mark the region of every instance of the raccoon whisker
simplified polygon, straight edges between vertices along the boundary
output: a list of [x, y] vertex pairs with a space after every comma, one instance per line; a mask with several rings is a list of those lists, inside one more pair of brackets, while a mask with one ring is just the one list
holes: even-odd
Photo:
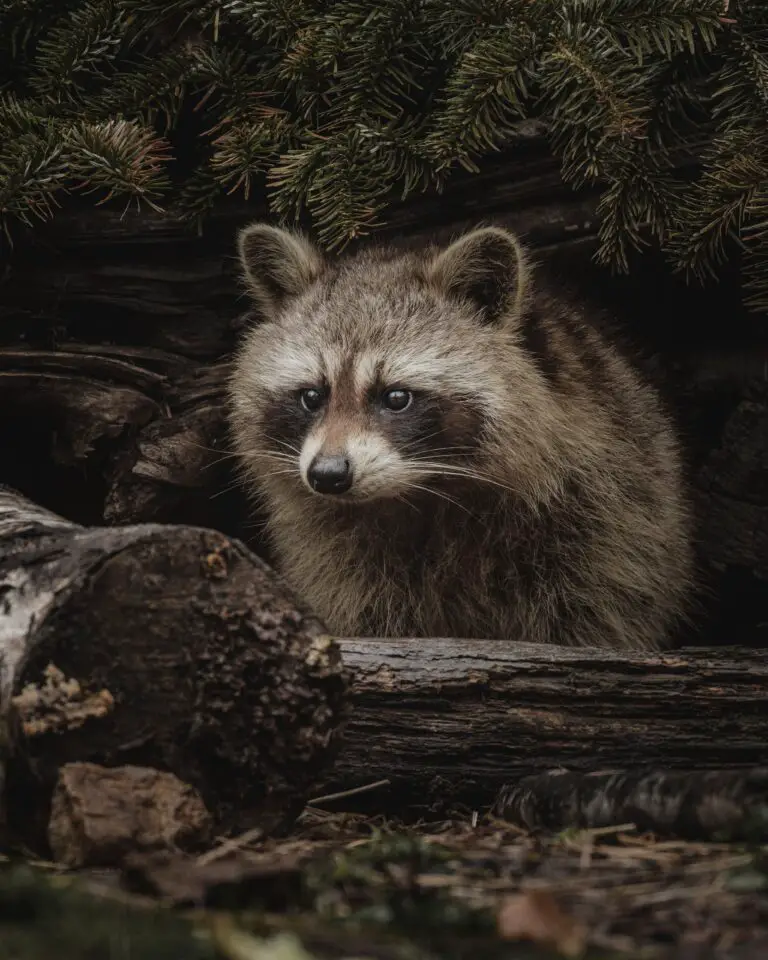
[[422, 444], [434, 438], [442, 435], [445, 432], [441, 429], [426, 435], [418, 437], [403, 446], [405, 450], [413, 447], [417, 447]]
[[410, 482], [407, 483], [408, 488], [421, 491], [438, 497], [438, 498], [442, 499], [465, 512], [469, 516], [474, 516], [463, 504], [447, 495], [442, 491], [437, 491], [432, 488]]
[[[242, 481], [234, 483], [211, 495], [210, 499], [214, 499], [227, 493], [237, 489], [239, 487], [244, 489], [250, 493], [249, 485], [245, 482]], [[263, 481], [283, 475], [285, 476], [294, 475], [294, 471], [288, 470], [277, 470], [259, 475], [259, 480]], [[257, 491], [253, 495], [259, 498], [263, 498], [263, 492]]]
[[219, 458], [216, 463], [229, 459], [234, 459], [238, 457], [238, 454], [234, 452], [224, 452], [215, 448], [190, 440], [186, 440], [190, 445], [207, 452], [219, 454]]
[[426, 451], [420, 451], [419, 454], [415, 455], [413, 459], [426, 460], [435, 460], [437, 456], [444, 454], [463, 453], [476, 452], [476, 448], [465, 446], [463, 447], [450, 447], [436, 448]]
[[263, 439], [267, 441], [283, 447], [292, 453], [293, 453], [300, 457], [301, 452], [299, 448], [294, 445], [275, 437], [265, 434]]
[[[425, 454], [434, 455], [440, 453], [463, 452], [469, 452], [476, 448], [469, 445], [453, 445], [429, 449]], [[407, 451], [414, 449], [420, 449], [423, 444], [434, 437], [439, 436], [442, 431], [436, 432], [413, 440], [403, 445], [402, 450]]]
[[418, 506], [409, 500], [408, 500], [407, 496], [401, 494], [393, 498], [397, 501], [404, 504], [412, 509], [420, 515], [422, 515], [422, 511], [418, 507]]
[[423, 459], [418, 459], [417, 461], [419, 468], [431, 471], [447, 477], [453, 477], [472, 480], [489, 484], [510, 493], [517, 493], [513, 488], [477, 471], [466, 468], [453, 464], [449, 464]]
[[298, 462], [298, 458], [290, 455], [279, 452], [259, 452], [257, 459], [257, 461], [264, 460], [287, 464], [295, 466]]
[[436, 448], [429, 451], [423, 451], [421, 455], [409, 453], [408, 447], [403, 447], [403, 452], [413, 459], [433, 459], [437, 457], [456, 455], [467, 455], [473, 452], [474, 448], [468, 447], [454, 447]]
[[[225, 494], [233, 491], [239, 488], [250, 490], [250, 482], [248, 477], [244, 475], [236, 478], [230, 483], [210, 496], [209, 499], [215, 499]], [[292, 468], [286, 467], [259, 474], [259, 479], [261, 480], [280, 475], [295, 475], [295, 464]]]
[[260, 478], [267, 478], [280, 475], [296, 475], [295, 467], [293, 468], [284, 467], [280, 468], [274, 469], [266, 473], [260, 474]]
[[211, 494], [208, 499], [211, 500], [216, 499], [239, 488], [245, 489], [247, 492], [249, 489], [248, 481], [244, 478], [238, 479]]

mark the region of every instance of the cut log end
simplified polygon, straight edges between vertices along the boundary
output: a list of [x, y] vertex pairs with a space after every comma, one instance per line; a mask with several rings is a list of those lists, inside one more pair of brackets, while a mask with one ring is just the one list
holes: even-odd
[[[334, 757], [336, 727], [342, 718], [346, 680], [337, 646], [324, 635], [322, 624], [301, 607], [281, 580], [238, 542], [212, 531], [196, 528], [146, 525], [134, 527], [85, 529], [52, 520], [49, 528], [41, 511], [33, 537], [15, 526], [0, 583], [6, 583], [17, 623], [27, 628], [6, 636], [0, 654], [23, 647], [23, 656], [6, 657], [5, 672], [13, 675], [18, 734], [15, 758], [9, 763], [8, 822], [30, 824], [29, 794], [49, 798], [60, 769], [71, 762], [90, 762], [110, 767], [134, 764], [171, 772], [199, 791], [219, 830], [278, 827], [300, 812], [311, 787]], [[40, 809], [33, 834], [39, 837], [48, 816], [47, 801]], [[31, 604], [42, 615], [27, 617]]]

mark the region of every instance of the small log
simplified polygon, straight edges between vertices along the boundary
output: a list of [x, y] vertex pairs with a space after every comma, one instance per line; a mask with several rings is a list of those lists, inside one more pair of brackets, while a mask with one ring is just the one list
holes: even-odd
[[768, 767], [745, 771], [598, 771], [588, 774], [555, 771], [522, 780], [501, 790], [494, 804], [493, 813], [528, 829], [558, 831], [568, 828], [597, 829], [632, 824], [639, 830], [696, 841], [765, 842], [768, 832]]
[[687, 648], [657, 656], [629, 656], [618, 652], [487, 641], [437, 639], [345, 639], [339, 641], [345, 663], [353, 672], [352, 704], [340, 754], [321, 792], [329, 794], [387, 778], [391, 785], [354, 798], [354, 805], [379, 810], [443, 811], [453, 805], [465, 804], [477, 809], [491, 804], [502, 786], [561, 767], [578, 773], [606, 769], [662, 768], [671, 770], [742, 769], [768, 764], [768, 650]]
[[289, 821], [302, 809], [310, 787], [333, 757], [334, 733], [343, 715], [345, 679], [337, 648], [324, 634], [322, 624], [300, 605], [270, 568], [238, 542], [208, 529], [150, 524], [110, 528], [82, 528], [42, 509], [13, 491], [0, 488], [0, 593], [4, 607], [0, 623], [0, 714], [8, 753], [6, 794], [9, 828], [20, 830], [26, 843], [40, 844], [47, 824], [51, 794], [61, 768], [67, 763], [88, 762], [114, 767], [132, 764], [167, 771], [199, 791], [219, 830], [262, 827], [267, 831]]

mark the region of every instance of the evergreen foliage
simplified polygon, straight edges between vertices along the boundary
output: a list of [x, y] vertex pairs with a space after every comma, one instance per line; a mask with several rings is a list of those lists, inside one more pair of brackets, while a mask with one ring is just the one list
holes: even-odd
[[[545, 121], [565, 179], [575, 186], [595, 182], [602, 187], [599, 258], [624, 269], [630, 252], [652, 241], [660, 243], [678, 267], [702, 277], [715, 271], [729, 248], [744, 248], [750, 304], [768, 311], [768, 3], [755, 0], [55, 0], [0, 0], [0, 215], [4, 229], [54, 215], [58, 195], [79, 190], [182, 210], [187, 216], [203, 217], [223, 191], [249, 193], [266, 183], [273, 213], [288, 219], [309, 213], [322, 242], [333, 247], [376, 227], [394, 197], [441, 184], [459, 166], [473, 171], [481, 157], [511, 145], [520, 119], [534, 116]], [[699, 175], [682, 177], [675, 167], [679, 156], [694, 157]]]

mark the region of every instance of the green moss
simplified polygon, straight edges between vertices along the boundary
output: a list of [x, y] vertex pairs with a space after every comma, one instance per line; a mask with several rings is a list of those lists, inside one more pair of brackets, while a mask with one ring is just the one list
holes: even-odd
[[0, 954], [9, 960], [152, 960], [211, 960], [219, 955], [204, 934], [194, 928], [190, 922], [162, 907], [139, 907], [120, 899], [95, 895], [74, 878], [23, 865], [0, 864]]

